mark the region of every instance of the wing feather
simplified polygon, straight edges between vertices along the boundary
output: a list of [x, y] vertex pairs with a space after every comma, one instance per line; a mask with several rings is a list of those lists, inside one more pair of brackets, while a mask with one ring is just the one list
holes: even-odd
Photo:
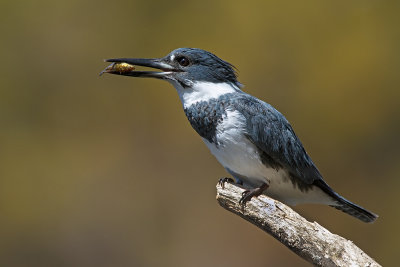
[[314, 181], [322, 179], [322, 176], [306, 152], [302, 144], [289, 123], [283, 115], [270, 105], [250, 95], [244, 94], [233, 101], [234, 106], [243, 113], [246, 118], [247, 126], [247, 133], [248, 137], [262, 152], [266, 154], [265, 156], [271, 159], [289, 171], [290, 175], [300, 179], [303, 182], [307, 184], [313, 184]]

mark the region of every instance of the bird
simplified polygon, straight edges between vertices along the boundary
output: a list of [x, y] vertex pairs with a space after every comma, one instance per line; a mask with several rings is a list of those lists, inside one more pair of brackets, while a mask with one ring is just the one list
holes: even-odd
[[[264, 194], [279, 201], [292, 206], [299, 204], [312, 203], [328, 205], [344, 212], [364, 222], [370, 223], [375, 221], [379, 216], [349, 201], [334, 191], [324, 180], [320, 172], [310, 157], [288, 121], [282, 114], [271, 105], [243, 91], [243, 85], [238, 81], [236, 69], [233, 65], [221, 59], [214, 54], [205, 50], [197, 48], [179, 48], [160, 58], [116, 58], [104, 60], [113, 63], [100, 74], [107, 73], [134, 77], [153, 78], [169, 81], [175, 88], [181, 101], [184, 112], [192, 127], [200, 136], [212, 154], [233, 178], [224, 178], [219, 180], [222, 185], [226, 182], [234, 182], [246, 188], [239, 203], [244, 205], [254, 197]], [[136, 70], [134, 66], [149, 67], [160, 71]]]

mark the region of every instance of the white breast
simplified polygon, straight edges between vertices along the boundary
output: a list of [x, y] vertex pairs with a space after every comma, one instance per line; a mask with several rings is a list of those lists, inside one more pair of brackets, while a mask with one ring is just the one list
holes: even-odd
[[217, 128], [216, 138], [218, 145], [211, 143], [205, 139], [203, 140], [212, 153], [223, 166], [244, 177], [249, 180], [242, 182], [257, 186], [263, 183], [268, 183], [269, 187], [264, 193], [287, 204], [293, 205], [301, 203], [314, 203], [333, 204], [332, 199], [321, 190], [315, 187], [307, 192], [302, 192], [297, 188], [295, 188], [288, 177], [288, 173], [284, 169], [277, 170], [267, 167], [261, 162], [259, 152], [257, 148], [244, 134], [246, 131], [246, 120], [244, 116], [237, 111], [232, 111], [228, 110], [226, 116], [221, 124]]
[[222, 123], [217, 126], [216, 138], [218, 145], [211, 143], [207, 140], [203, 139], [205, 143], [211, 152], [224, 167], [228, 168], [236, 173], [244, 175], [247, 177], [257, 180], [259, 184], [265, 182], [265, 167], [260, 160], [259, 154], [257, 148], [244, 136], [245, 130], [245, 118], [237, 111], [227, 111], [227, 114], [224, 118]]

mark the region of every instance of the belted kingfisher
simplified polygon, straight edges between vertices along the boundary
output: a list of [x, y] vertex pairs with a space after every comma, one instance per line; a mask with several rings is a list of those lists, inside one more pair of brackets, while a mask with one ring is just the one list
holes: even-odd
[[[233, 65], [204, 50], [195, 48], [180, 48], [173, 51], [164, 57], [148, 59], [140, 58], [119, 58], [105, 60], [114, 63], [103, 72], [134, 77], [151, 77], [168, 81], [175, 87], [182, 103], [184, 111], [192, 127], [199, 134], [210, 151], [223, 166], [235, 179], [237, 183], [241, 184], [247, 189], [244, 193], [240, 202], [244, 204], [254, 196], [265, 194], [286, 204], [293, 205], [304, 203], [316, 203], [328, 205], [347, 213], [365, 222], [372, 222], [376, 220], [377, 215], [347, 200], [335, 192], [323, 179], [321, 174], [305, 150], [302, 144], [287, 120], [282, 114], [270, 105], [240, 90], [242, 86], [238, 81]], [[162, 71], [137, 71], [132, 68], [121, 69], [114, 66], [119, 64], [142, 66], [159, 69]], [[222, 179], [222, 183], [230, 179]]]

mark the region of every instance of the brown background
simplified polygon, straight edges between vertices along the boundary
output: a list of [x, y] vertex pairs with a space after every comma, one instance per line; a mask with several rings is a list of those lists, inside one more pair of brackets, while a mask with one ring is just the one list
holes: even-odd
[[105, 75], [99, 79], [98, 74], [106, 65], [101, 60], [112, 57], [161, 57], [177, 47], [197, 47], [209, 50], [238, 67], [240, 81], [246, 85], [244, 90], [270, 103], [286, 115], [329, 184], [343, 196], [381, 215], [376, 223], [368, 225], [328, 207], [305, 205], [297, 208], [304, 216], [353, 241], [384, 266], [397, 264], [399, 210], [400, 162], [398, 139], [400, 126], [399, 91], [400, 46], [399, 1], [81, 1], [19, 1], [3, 0], [0, 4], [0, 85], [0, 259], [0, 266], [309, 266], [272, 238], [250, 224], [220, 208], [215, 201], [215, 186], [218, 178], [227, 175], [187, 122], [175, 90], [166, 82]]

